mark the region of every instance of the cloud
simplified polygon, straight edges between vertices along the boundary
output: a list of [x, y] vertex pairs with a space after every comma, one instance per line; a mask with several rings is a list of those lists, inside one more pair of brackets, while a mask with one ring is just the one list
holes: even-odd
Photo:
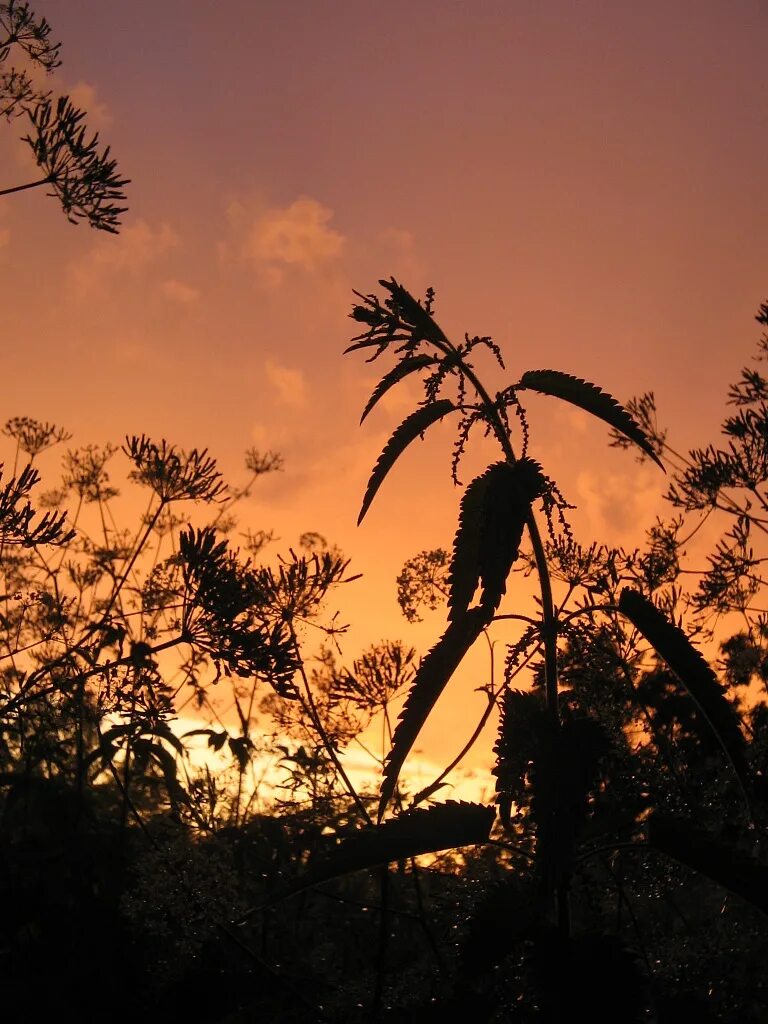
[[140, 220], [122, 230], [120, 234], [97, 240], [86, 255], [70, 266], [70, 279], [76, 291], [82, 295], [96, 290], [115, 278], [128, 275], [135, 276], [160, 260], [180, 243], [178, 237], [172, 228], [165, 222], [155, 229], [145, 221]]
[[106, 104], [98, 99], [95, 87], [84, 81], [79, 81], [67, 90], [72, 105], [87, 112], [86, 123], [90, 132], [94, 132], [112, 124], [113, 119], [110, 111]]
[[168, 279], [163, 282], [161, 286], [162, 292], [169, 298], [183, 305], [190, 305], [195, 303], [200, 299], [200, 294], [199, 290], [193, 287], [175, 279]]
[[280, 365], [271, 360], [266, 360], [265, 367], [267, 376], [275, 392], [276, 398], [281, 404], [297, 408], [305, 406], [307, 401], [307, 391], [305, 378], [301, 371], [288, 368]]
[[221, 245], [220, 250], [225, 257], [232, 255], [251, 263], [264, 284], [270, 287], [278, 287], [283, 282], [286, 270], [298, 270], [308, 274], [313, 274], [335, 265], [341, 256], [346, 244], [346, 238], [331, 226], [333, 211], [318, 201], [306, 196], [301, 196], [285, 207], [263, 207], [254, 211], [242, 202], [232, 203], [228, 210], [228, 217], [236, 237], [235, 245]]
[[638, 528], [645, 529], [651, 526], [655, 518], [662, 510], [661, 494], [663, 487], [658, 470], [654, 467], [635, 465], [622, 472], [612, 472], [605, 467], [599, 470], [590, 468], [582, 470], [577, 474], [574, 498], [589, 535], [598, 537], [610, 544], [633, 546], [641, 540]]

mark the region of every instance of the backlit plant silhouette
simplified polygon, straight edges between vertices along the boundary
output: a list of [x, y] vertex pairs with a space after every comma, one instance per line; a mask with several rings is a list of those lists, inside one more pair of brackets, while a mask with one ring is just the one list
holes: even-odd
[[[529, 370], [494, 395], [485, 388], [474, 362], [485, 351], [503, 368], [500, 350], [489, 338], [467, 336], [456, 345], [434, 320], [432, 291], [422, 304], [393, 279], [381, 281], [386, 298], [362, 294], [351, 316], [365, 328], [346, 351], [367, 353], [370, 361], [395, 356], [364, 408], [363, 420], [389, 390], [405, 380], [421, 380], [424, 398], [391, 436], [374, 467], [361, 505], [360, 522], [400, 456], [433, 425], [451, 416], [457, 423], [453, 460], [453, 481], [466, 448], [476, 432], [493, 437], [500, 457], [464, 488], [452, 553], [425, 552], [411, 561], [398, 579], [400, 603], [412, 619], [422, 603], [434, 609], [446, 598], [446, 630], [416, 669], [383, 769], [377, 823], [339, 834], [337, 846], [306, 875], [283, 890], [286, 896], [347, 871], [465, 845], [497, 843], [514, 864], [471, 915], [453, 991], [436, 1004], [444, 1011], [476, 1012], [494, 989], [500, 1000], [482, 1019], [509, 1019], [558, 1021], [581, 1015], [595, 1021], [662, 1019], [664, 998], [626, 893], [625, 870], [636, 880], [638, 900], [677, 884], [675, 871], [692, 870], [745, 900], [745, 933], [757, 934], [751, 912], [768, 912], [768, 869], [754, 853], [756, 765], [751, 762], [738, 708], [679, 624], [668, 616], [676, 607], [679, 548], [661, 526], [651, 530], [647, 550], [631, 552], [575, 542], [565, 518], [567, 502], [532, 455], [524, 398], [530, 391], [567, 402], [600, 419], [620, 439], [660, 465], [658, 436], [596, 385], [552, 369]], [[523, 623], [519, 635], [508, 645], [502, 682], [487, 689], [490, 704], [480, 728], [497, 702], [501, 704], [494, 770], [499, 816], [481, 804], [446, 802], [418, 808], [440, 788], [447, 773], [416, 795], [408, 809], [386, 818], [408, 755], [447, 684], [478, 637], [499, 621]], [[508, 613], [503, 604], [509, 575], [515, 566], [532, 568], [538, 584], [538, 616]], [[537, 686], [527, 692], [512, 687], [517, 674], [533, 664]], [[627, 729], [639, 720], [651, 741], [634, 744]], [[492, 972], [516, 962], [517, 949], [524, 955], [512, 978]], [[629, 942], [622, 918], [635, 922], [634, 942]], [[646, 866], [641, 872], [624, 867], [639, 856]], [[382, 920], [387, 919], [386, 890], [382, 876]], [[664, 763], [656, 767], [647, 755], [652, 748]], [[613, 889], [617, 902], [612, 912], [605, 894]]]
[[[258, 745], [256, 722], [263, 684], [302, 707], [307, 698], [293, 684], [302, 663], [300, 631], [310, 621], [332, 637], [344, 631], [338, 624], [322, 625], [322, 605], [330, 590], [348, 578], [346, 558], [326, 547], [284, 557], [275, 565], [253, 562], [265, 539], [246, 534], [250, 557], [230, 545], [235, 506], [263, 474], [280, 466], [277, 456], [248, 453], [249, 480], [242, 490], [229, 491], [208, 451], [186, 450], [142, 436], [127, 437], [122, 453], [129, 465], [128, 479], [149, 492], [150, 500], [136, 534], [117, 526], [119, 491], [110, 476], [116, 448], [90, 446], [65, 452], [62, 487], [32, 497], [41, 477], [33, 463], [49, 448], [69, 438], [62, 430], [27, 417], [8, 420], [3, 432], [16, 443], [16, 464], [30, 460], [0, 487], [0, 563], [3, 579], [0, 666], [0, 720], [4, 738], [0, 758], [7, 766], [23, 758], [26, 773], [46, 772], [54, 755], [58, 772], [82, 787], [111, 772], [122, 789], [123, 819], [158, 770], [174, 812], [186, 817], [198, 813], [187, 787], [193, 776], [184, 743], [171, 726], [176, 715], [189, 703], [208, 714], [212, 724], [192, 732], [205, 738], [212, 750], [230, 750], [239, 774], [237, 794], [229, 793], [218, 814], [240, 822], [253, 787], [246, 783]], [[240, 729], [223, 726], [216, 685], [221, 677], [230, 678]], [[174, 510], [191, 503], [214, 510], [212, 520], [194, 527]]]
[[[86, 113], [75, 107], [68, 96], [59, 96], [54, 103], [50, 94], [37, 86], [33, 72], [50, 74], [61, 62], [59, 58], [60, 44], [51, 42], [51, 28], [45, 18], [37, 19], [28, 3], [11, 0], [0, 5], [0, 111], [8, 120], [24, 116], [31, 129], [23, 138], [30, 148], [43, 176], [31, 182], [0, 189], [0, 196], [38, 187], [49, 186], [70, 222], [87, 221], [92, 227], [112, 233], [118, 232], [121, 216], [126, 212], [124, 188], [130, 181], [121, 177], [115, 159], [110, 157], [109, 147], [101, 149], [98, 134], [89, 135], [85, 122]], [[22, 56], [22, 65], [4, 68], [13, 53]]]

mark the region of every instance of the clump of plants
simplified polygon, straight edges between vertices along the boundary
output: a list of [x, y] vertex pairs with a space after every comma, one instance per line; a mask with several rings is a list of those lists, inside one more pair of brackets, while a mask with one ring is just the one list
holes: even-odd
[[[722, 943], [741, 933], [747, 962], [763, 942], [768, 872], [759, 843], [764, 834], [761, 745], [738, 704], [681, 626], [680, 536], [660, 522], [650, 531], [646, 548], [628, 552], [598, 544], [580, 546], [566, 523], [567, 501], [534, 456], [524, 401], [531, 392], [566, 402], [603, 421], [616, 442], [663, 466], [664, 436], [647, 426], [652, 405], [634, 403], [638, 416], [592, 383], [552, 369], [531, 369], [492, 395], [475, 364], [484, 354], [504, 368], [500, 349], [486, 336], [452, 342], [435, 320], [433, 291], [420, 303], [394, 279], [380, 281], [386, 295], [362, 295], [351, 316], [364, 328], [347, 350], [391, 361], [362, 412], [364, 420], [388, 391], [405, 381], [420, 380], [424, 397], [392, 434], [374, 466], [362, 503], [360, 522], [400, 456], [435, 424], [449, 417], [456, 422], [452, 477], [474, 435], [491, 436], [499, 456], [464, 488], [452, 550], [425, 552], [408, 562], [397, 581], [401, 605], [411, 619], [424, 607], [446, 606], [446, 629], [416, 668], [385, 759], [375, 822], [366, 812], [360, 827], [345, 828], [305, 874], [276, 894], [285, 898], [347, 872], [463, 847], [498, 850], [497, 872], [465, 912], [453, 945], [451, 977], [410, 1004], [385, 981], [387, 956], [398, 955], [390, 942], [389, 870], [380, 867], [379, 979], [374, 988], [372, 1011], [377, 1017], [471, 1011], [482, 1020], [559, 1021], [582, 1015], [594, 1021], [672, 1021], [686, 1007], [706, 1016], [710, 1004], [733, 1015], [740, 998], [726, 978], [714, 996], [704, 983], [714, 920]], [[405, 762], [433, 708], [472, 645], [499, 625], [520, 627], [507, 644], [502, 679], [487, 686], [488, 708], [460, 755], [432, 784], [405, 802], [397, 788]], [[496, 807], [433, 798], [497, 707], [499, 712], [495, 757]], [[536, 615], [510, 612], [505, 597], [510, 573], [521, 566], [533, 572], [538, 588]], [[688, 902], [682, 925], [670, 924], [670, 908], [683, 891]], [[757, 1020], [765, 1001], [756, 992], [745, 1019]], [[523, 669], [532, 669], [532, 686], [518, 689], [514, 683]], [[708, 491], [720, 494], [726, 484], [722, 473]], [[707, 464], [731, 463], [713, 453]], [[741, 436], [753, 421], [744, 413]]]

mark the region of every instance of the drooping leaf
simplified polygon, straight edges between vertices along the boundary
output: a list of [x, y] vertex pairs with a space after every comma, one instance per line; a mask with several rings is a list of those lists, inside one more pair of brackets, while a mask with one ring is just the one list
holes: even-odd
[[408, 697], [401, 712], [393, 738], [392, 748], [388, 756], [382, 784], [378, 814], [380, 820], [393, 793], [402, 766], [432, 708], [461, 661], [489, 620], [484, 608], [475, 608], [451, 623], [440, 640], [421, 661]]
[[461, 503], [458, 529], [454, 541], [449, 578], [449, 620], [465, 612], [479, 582], [484, 586], [479, 604], [494, 613], [505, 591], [507, 577], [518, 555], [524, 527], [533, 500], [544, 492], [546, 484], [540, 465], [531, 459], [523, 458], [514, 463], [500, 462], [494, 464], [468, 485]]
[[462, 801], [447, 801], [442, 804], [410, 810], [373, 828], [367, 828], [346, 837], [324, 862], [313, 867], [310, 872], [319, 881], [333, 876], [367, 868], [401, 859], [487, 841], [495, 816], [495, 810], [492, 806]]
[[192, 736], [203, 735], [208, 737], [207, 744], [208, 748], [218, 751], [223, 747], [229, 737], [226, 731], [219, 732], [211, 728], [203, 728], [188, 731], [183, 734], [185, 738]]
[[382, 397], [386, 394], [388, 390], [411, 373], [428, 366], [437, 364], [439, 360], [435, 357], [422, 354], [402, 359], [384, 376], [374, 390], [362, 414], [360, 421], [362, 423]]
[[663, 466], [648, 437], [636, 421], [618, 401], [595, 385], [580, 378], [555, 370], [532, 370], [523, 374], [515, 389], [526, 389], [559, 398], [579, 407], [595, 416], [631, 440], [664, 470]]
[[522, 458], [511, 464], [504, 462], [490, 467], [490, 476], [484, 496], [484, 509], [479, 552], [479, 573], [482, 586], [481, 605], [494, 614], [506, 589], [506, 581], [512, 566], [518, 555], [524, 527], [533, 501], [546, 491], [546, 482], [540, 464], [528, 458]]
[[[495, 808], [478, 803], [448, 801], [431, 807], [413, 809], [374, 827], [368, 827], [343, 837], [332, 849], [320, 855], [303, 876], [271, 897], [269, 904], [342, 875], [403, 859], [486, 842], [489, 836], [495, 815]], [[244, 920], [259, 908], [255, 908], [244, 915]]]
[[390, 469], [407, 446], [428, 427], [445, 416], [449, 412], [456, 411], [456, 407], [449, 399], [443, 399], [418, 408], [397, 427], [382, 452], [373, 470], [369, 480], [358, 519], [358, 525], [361, 523], [374, 497]]
[[768, 915], [768, 867], [734, 845], [719, 838], [687, 821], [667, 815], [656, 813], [650, 817], [648, 841], [653, 848], [708, 877], [726, 889], [750, 903], [764, 913]]
[[484, 473], [474, 479], [467, 487], [461, 501], [458, 527], [454, 540], [448, 580], [449, 588], [448, 604], [449, 610], [448, 619], [452, 620], [466, 611], [478, 585], [480, 574], [480, 547], [485, 506], [485, 495], [493, 467], [489, 467]]
[[152, 727], [152, 734], [168, 743], [176, 752], [180, 757], [184, 757], [186, 753], [184, 746], [179, 737], [173, 731], [166, 721], [161, 721]]
[[743, 787], [747, 780], [746, 748], [737, 711], [725, 696], [725, 690], [700, 652], [695, 648], [682, 630], [671, 622], [640, 592], [624, 587], [619, 598], [619, 609], [645, 637], [678, 678], [692, 699], [730, 761]]
[[159, 743], [148, 742], [146, 752], [156, 763], [160, 768], [163, 774], [168, 793], [172, 803], [188, 803], [189, 799], [185, 790], [178, 780], [178, 774], [176, 761], [173, 755]]

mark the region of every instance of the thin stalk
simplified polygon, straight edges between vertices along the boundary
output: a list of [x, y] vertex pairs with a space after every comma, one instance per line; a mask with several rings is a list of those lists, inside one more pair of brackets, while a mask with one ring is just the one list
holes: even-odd
[[[550, 576], [544, 545], [532, 508], [529, 508], [526, 519], [539, 581], [541, 598], [541, 630], [544, 648], [545, 690], [547, 712], [555, 730], [559, 729], [557, 636], [558, 628]], [[513, 465], [517, 460], [512, 447], [507, 428], [495, 404], [479, 379], [457, 350], [440, 330], [446, 344], [436, 343], [441, 351], [448, 351], [456, 361], [457, 370], [471, 383], [486, 413], [487, 420], [501, 447], [508, 462]], [[550, 882], [551, 866], [544, 865], [545, 884], [554, 886], [554, 891], [557, 921], [561, 936], [567, 937], [570, 931], [570, 918], [567, 880], [552, 877]], [[551, 820], [546, 823], [546, 829], [554, 833], [557, 822]], [[545, 842], [546, 849], [550, 849], [550, 842]]]
[[510, 680], [527, 666], [541, 649], [540, 641], [529, 653], [516, 669], [495, 690], [491, 690], [488, 694], [488, 704], [471, 735], [460, 751], [451, 762], [430, 785], [418, 792], [414, 797], [410, 806], [414, 807], [433, 793], [466, 756], [480, 737], [497, 702], [500, 695], [508, 685]]
[[101, 622], [106, 621], [125, 584], [132, 569], [166, 505], [162, 498], [157, 509], [153, 514], [142, 536], [135, 546], [134, 550], [117, 583], [101, 616]]
[[288, 625], [298, 662], [298, 669], [304, 688], [308, 711], [313, 724], [348, 793], [353, 800], [360, 813], [368, 825], [373, 825], [372, 819], [358, 793], [352, 784], [324, 727], [318, 713], [300, 653], [298, 641], [292, 622], [289, 621]]
[[[550, 716], [558, 720], [557, 622], [555, 614], [551, 582], [544, 546], [532, 509], [529, 509], [526, 520], [540, 584], [542, 611], [542, 631], [545, 653], [545, 681], [547, 705]], [[517, 460], [506, 427], [486, 389], [472, 369], [459, 354], [457, 349], [446, 339], [446, 348], [456, 360], [457, 368], [472, 384], [486, 412], [491, 426], [508, 462], [513, 465]]]
[[0, 190], [0, 196], [8, 195], [41, 186], [51, 183], [53, 179], [51, 175], [47, 177], [25, 184], [7, 188]]

